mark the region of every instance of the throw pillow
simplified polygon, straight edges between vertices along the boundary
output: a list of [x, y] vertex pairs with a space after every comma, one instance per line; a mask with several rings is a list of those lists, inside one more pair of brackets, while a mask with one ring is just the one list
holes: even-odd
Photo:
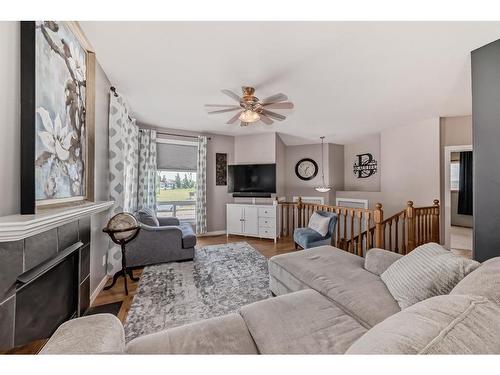
[[323, 216], [316, 212], [314, 212], [309, 221], [308, 227], [313, 230], [317, 232], [323, 237], [325, 237], [328, 232], [329, 223], [331, 218]]
[[148, 208], [143, 208], [138, 211], [139, 221], [144, 224], [157, 227], [159, 226], [159, 222], [153, 210], [152, 210]]
[[381, 278], [386, 285], [389, 291], [402, 309], [406, 308], [418, 302], [434, 296], [448, 294], [458, 282], [480, 265], [478, 262], [455, 255], [438, 244], [434, 243], [428, 243], [418, 247], [405, 256], [391, 264], [386, 271], [382, 273]]

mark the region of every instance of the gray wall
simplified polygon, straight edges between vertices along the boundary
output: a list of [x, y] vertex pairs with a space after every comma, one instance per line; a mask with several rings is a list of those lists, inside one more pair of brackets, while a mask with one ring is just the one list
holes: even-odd
[[0, 169], [1, 173], [0, 194], [0, 216], [19, 213], [20, 189], [20, 86], [20, 26], [18, 22], [0, 22], [0, 49], [2, 52], [2, 58], [0, 58], [0, 80], [1, 84], [0, 95], [0, 127], [1, 131], [0, 144]]
[[440, 147], [439, 140], [439, 119], [436, 118], [383, 130], [380, 134], [381, 144], [380, 167], [381, 187], [380, 192], [342, 191], [337, 191], [337, 197], [348, 198], [368, 199], [370, 209], [378, 202], [383, 204], [384, 216], [388, 217], [404, 208], [408, 200], [413, 200], [416, 206], [427, 206], [432, 205], [433, 200], [439, 197], [440, 189], [440, 179], [439, 156]]
[[[369, 136], [363, 137], [354, 143], [347, 144], [344, 146], [345, 152], [345, 190], [354, 191], [370, 191], [375, 192], [380, 191], [381, 171], [382, 169], [380, 163], [380, 134], [374, 134]], [[377, 173], [367, 178], [359, 178], [353, 174], [353, 169], [354, 163], [358, 161], [357, 154], [371, 153], [378, 164], [378, 169]]]
[[[447, 213], [444, 206], [445, 198], [445, 173], [444, 169], [445, 155], [445, 147], [452, 146], [472, 145], [472, 116], [454, 116], [450, 117], [440, 117], [440, 187], [441, 215], [442, 219], [440, 220], [441, 228], [441, 237], [444, 238], [445, 216]], [[451, 192], [451, 225], [455, 225], [472, 227], [472, 216], [462, 215], [458, 215], [457, 211], [458, 207], [458, 192]]]
[[[0, 91], [0, 127], [1, 131], [0, 144], [0, 169], [2, 176], [0, 186], [0, 216], [19, 213], [20, 205], [20, 92], [20, 27], [19, 22], [0, 22], [0, 48], [2, 55], [0, 62], [0, 80], [2, 87]], [[108, 100], [109, 81], [97, 62], [96, 71], [96, 115], [95, 130], [96, 134], [95, 149], [95, 195], [97, 200], [109, 200], [108, 187], [108, 142], [107, 138], [108, 124]], [[106, 253], [107, 241], [102, 229], [106, 220], [106, 214], [93, 215], [92, 224], [91, 274], [91, 293], [105, 275], [105, 268], [102, 264], [102, 256]]]
[[234, 137], [234, 164], [243, 164], [276, 163], [276, 133], [260, 133], [262, 134], [244, 135]]
[[472, 52], [472, 90], [474, 169], [474, 234], [473, 257], [480, 262], [493, 257], [500, 256], [500, 166], [500, 107], [499, 103], [500, 93], [500, 39]]

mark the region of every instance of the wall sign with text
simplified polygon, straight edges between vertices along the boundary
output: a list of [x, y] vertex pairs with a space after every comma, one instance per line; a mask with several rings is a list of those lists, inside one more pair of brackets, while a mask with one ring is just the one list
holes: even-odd
[[377, 173], [377, 161], [373, 157], [372, 153], [365, 153], [356, 155], [357, 159], [353, 166], [353, 171], [354, 175], [358, 178], [367, 178]]

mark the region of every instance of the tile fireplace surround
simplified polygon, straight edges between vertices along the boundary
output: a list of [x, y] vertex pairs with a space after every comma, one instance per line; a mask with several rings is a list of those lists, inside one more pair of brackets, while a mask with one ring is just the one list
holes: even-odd
[[48, 260], [53, 258], [63, 250], [79, 242], [83, 244], [79, 249], [78, 260], [79, 267], [78, 284], [78, 314], [82, 313], [88, 308], [90, 300], [90, 253], [91, 231], [91, 215], [108, 210], [114, 202], [96, 202], [65, 209], [56, 209], [33, 215], [15, 215], [0, 217], [0, 351], [7, 350], [17, 345], [15, 324], [16, 312], [16, 280], [18, 276]]

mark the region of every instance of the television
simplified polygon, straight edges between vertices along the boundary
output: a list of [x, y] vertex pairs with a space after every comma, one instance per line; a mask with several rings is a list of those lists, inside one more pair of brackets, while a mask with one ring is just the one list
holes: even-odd
[[276, 193], [276, 164], [241, 164], [239, 165], [228, 165], [228, 192], [233, 194], [236, 197], [270, 197], [272, 193]]

